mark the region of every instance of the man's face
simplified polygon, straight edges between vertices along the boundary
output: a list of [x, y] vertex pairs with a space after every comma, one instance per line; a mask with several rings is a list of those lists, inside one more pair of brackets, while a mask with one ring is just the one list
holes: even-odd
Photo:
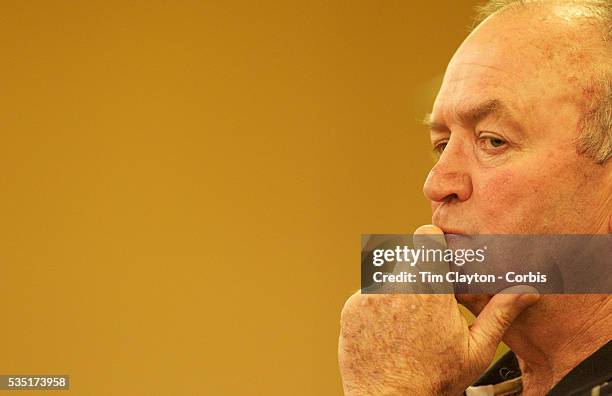
[[433, 222], [447, 233], [475, 234], [528, 233], [607, 233], [612, 204], [612, 172], [610, 164], [598, 165], [591, 159], [576, 152], [576, 141], [587, 101], [592, 93], [586, 72], [592, 63], [588, 53], [573, 49], [570, 43], [592, 38], [593, 32], [582, 29], [568, 29], [571, 23], [553, 16], [544, 20], [535, 13], [516, 12], [516, 16], [497, 15], [479, 27], [463, 44], [450, 62], [431, 114], [431, 140], [441, 156], [428, 177], [424, 187], [425, 194], [432, 204]]

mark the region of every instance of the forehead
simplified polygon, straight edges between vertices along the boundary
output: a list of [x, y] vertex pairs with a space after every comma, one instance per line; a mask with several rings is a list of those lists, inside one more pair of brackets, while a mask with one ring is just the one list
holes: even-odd
[[432, 115], [437, 118], [449, 118], [463, 107], [472, 107], [483, 101], [492, 100], [501, 100], [512, 110], [521, 113], [538, 106], [549, 105], [556, 101], [580, 101], [579, 92], [584, 82], [584, 71], [589, 69], [589, 56], [576, 43], [589, 37], [585, 32], [571, 27], [568, 22], [540, 10], [536, 12], [527, 9], [520, 11], [509, 11], [505, 14], [496, 15], [479, 26], [465, 41], [457, 51], [450, 62], [439, 94], [435, 102]]

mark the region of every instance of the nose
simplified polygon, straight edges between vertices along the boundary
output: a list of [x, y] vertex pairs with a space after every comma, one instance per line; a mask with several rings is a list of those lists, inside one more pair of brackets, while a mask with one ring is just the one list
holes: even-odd
[[472, 195], [472, 181], [468, 169], [468, 159], [463, 155], [460, 146], [451, 144], [454, 142], [449, 141], [439, 160], [429, 173], [423, 188], [423, 192], [428, 199], [433, 202], [448, 202], [453, 200], [466, 201]]

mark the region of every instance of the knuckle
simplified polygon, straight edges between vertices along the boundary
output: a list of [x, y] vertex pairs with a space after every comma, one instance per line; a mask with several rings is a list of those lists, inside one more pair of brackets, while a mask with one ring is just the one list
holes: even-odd
[[498, 323], [503, 326], [509, 325], [512, 321], [512, 318], [508, 311], [501, 308], [497, 308], [495, 311], [495, 317]]
[[367, 298], [369, 296], [361, 294], [359, 291], [349, 297], [344, 304], [341, 313], [341, 321], [343, 322], [350, 318], [359, 308], [359, 307], [364, 305], [364, 298]]

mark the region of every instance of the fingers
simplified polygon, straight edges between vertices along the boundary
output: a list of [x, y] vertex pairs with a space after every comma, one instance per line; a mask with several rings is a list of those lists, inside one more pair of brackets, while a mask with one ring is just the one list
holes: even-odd
[[489, 301], [470, 328], [471, 338], [477, 352], [488, 358], [492, 357], [504, 334], [515, 320], [524, 310], [538, 301], [540, 297], [536, 289], [532, 287], [520, 285], [509, 288], [497, 294]]
[[[448, 264], [444, 259], [444, 252], [446, 245], [444, 233], [440, 228], [432, 225], [425, 225], [418, 228], [414, 233], [412, 247], [409, 241], [402, 235], [377, 235], [362, 237], [362, 279], [368, 280], [362, 286], [362, 291], [369, 293], [376, 293], [391, 294], [396, 293], [419, 294], [454, 294], [453, 284], [445, 280], [445, 276], [448, 271]], [[394, 276], [389, 280], [376, 280], [375, 276], [380, 274]], [[436, 281], [430, 280], [429, 275], [436, 275]], [[391, 253], [392, 259], [386, 258], [387, 253]], [[384, 252], [385, 258], [380, 256]], [[374, 282], [368, 282], [371, 278]]]
[[427, 225], [423, 225], [419, 227], [415, 230], [413, 234], [418, 235], [444, 235], [443, 231], [438, 227], [434, 225], [429, 224]]
[[414, 249], [420, 249], [418, 248], [429, 249], [446, 249], [446, 243], [443, 231], [439, 227], [432, 225], [422, 225], [414, 231], [413, 240]]

